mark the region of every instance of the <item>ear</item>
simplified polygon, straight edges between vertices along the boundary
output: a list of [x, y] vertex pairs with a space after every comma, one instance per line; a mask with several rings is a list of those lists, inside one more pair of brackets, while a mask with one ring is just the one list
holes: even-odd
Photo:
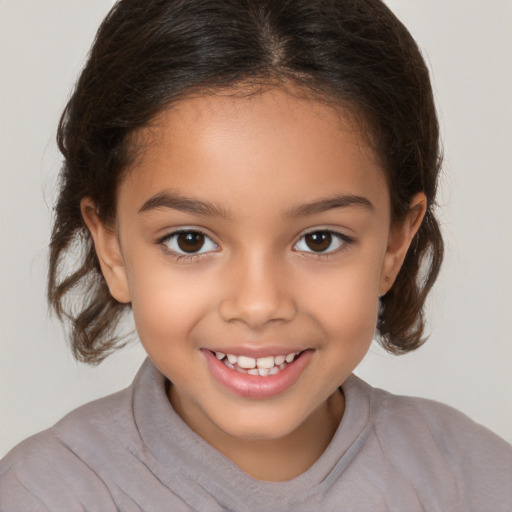
[[92, 236], [97, 256], [104, 276], [111, 294], [116, 300], [122, 303], [130, 303], [130, 297], [126, 270], [119, 241], [114, 229], [101, 220], [98, 215], [95, 203], [88, 197], [84, 197], [81, 201], [81, 210], [82, 216]]
[[409, 210], [402, 221], [391, 226], [386, 252], [383, 261], [379, 286], [379, 294], [384, 295], [390, 290], [396, 278], [403, 263], [413, 238], [418, 230], [425, 215], [427, 207], [427, 199], [424, 193], [420, 192], [413, 197], [410, 204]]

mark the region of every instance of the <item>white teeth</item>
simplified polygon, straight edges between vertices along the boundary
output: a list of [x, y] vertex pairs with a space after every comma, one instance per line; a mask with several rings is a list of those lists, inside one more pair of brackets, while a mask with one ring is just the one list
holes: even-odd
[[256, 364], [256, 359], [244, 356], [239, 356], [238, 359], [238, 366], [242, 368], [250, 369], [255, 368]]
[[288, 354], [285, 359], [288, 363], [292, 362], [295, 357], [296, 353], [290, 353], [292, 354]]
[[285, 362], [286, 356], [282, 355], [275, 357], [275, 365], [279, 366], [280, 365]]
[[233, 354], [226, 354], [222, 352], [215, 352], [215, 355], [218, 360], [223, 360], [224, 364], [230, 368], [247, 374], [263, 376], [273, 375], [286, 368], [289, 363], [293, 362], [298, 352], [290, 353], [286, 355], [268, 356], [258, 358], [254, 358], [246, 356], [237, 356]]
[[273, 367], [274, 365], [274, 357], [272, 356], [267, 356], [269, 357], [265, 357], [259, 358], [257, 360], [257, 365], [259, 369], [269, 369]]

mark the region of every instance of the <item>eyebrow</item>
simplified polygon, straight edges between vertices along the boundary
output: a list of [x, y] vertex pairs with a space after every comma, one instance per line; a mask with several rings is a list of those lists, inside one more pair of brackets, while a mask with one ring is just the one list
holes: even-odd
[[[220, 217], [226, 219], [231, 217], [225, 209], [213, 203], [208, 202], [183, 196], [169, 192], [162, 192], [155, 195], [146, 201], [139, 210], [139, 214], [157, 209], [168, 208], [207, 217]], [[294, 218], [316, 214], [338, 208], [359, 207], [369, 211], [374, 211], [373, 204], [366, 198], [362, 196], [352, 195], [335, 195], [297, 206], [292, 208], [286, 212], [285, 216]]]
[[375, 211], [373, 204], [366, 197], [354, 195], [335, 195], [335, 196], [323, 198], [318, 200], [295, 207], [288, 211], [286, 215], [289, 217], [298, 217], [311, 215], [327, 211], [338, 208], [359, 207], [371, 212]]
[[161, 192], [152, 197], [145, 202], [139, 210], [139, 213], [142, 213], [157, 209], [168, 208], [184, 212], [203, 216], [228, 218], [229, 216], [225, 209], [212, 203], [179, 195], [169, 192]]

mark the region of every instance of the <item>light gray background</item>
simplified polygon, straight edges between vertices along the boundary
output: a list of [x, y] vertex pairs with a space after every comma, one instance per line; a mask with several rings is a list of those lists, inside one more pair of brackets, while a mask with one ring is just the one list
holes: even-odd
[[[512, 309], [512, 188], [510, 147], [512, 142], [512, 2], [508, 0], [388, 0], [388, 4], [407, 25], [420, 44], [431, 66], [443, 131], [446, 158], [440, 201], [443, 205], [443, 227], [447, 242], [447, 256], [443, 272], [429, 303], [430, 341], [416, 353], [396, 358], [374, 346], [356, 372], [371, 383], [396, 392], [433, 398], [453, 405], [512, 442], [512, 348], [510, 328]], [[105, 0], [0, 0], [0, 170], [0, 277], [1, 281], [0, 310], [0, 456], [26, 436], [49, 426], [77, 405], [128, 386], [144, 355], [137, 344], [125, 349], [93, 369], [72, 360], [59, 323], [48, 318], [45, 297], [46, 259], [56, 175], [60, 159], [53, 141], [58, 119], [97, 28], [112, 2]]]

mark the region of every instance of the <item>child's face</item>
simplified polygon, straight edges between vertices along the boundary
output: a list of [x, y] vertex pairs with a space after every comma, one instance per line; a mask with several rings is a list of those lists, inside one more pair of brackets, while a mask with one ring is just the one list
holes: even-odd
[[[110, 290], [119, 301], [131, 302], [139, 336], [152, 361], [172, 382], [170, 397], [178, 412], [191, 427], [207, 438], [214, 433], [248, 439], [278, 439], [326, 412], [339, 387], [365, 355], [375, 331], [379, 295], [389, 289], [403, 259], [415, 225], [390, 230], [390, 201], [386, 179], [373, 153], [344, 116], [325, 105], [275, 89], [247, 98], [219, 95], [186, 99], [159, 116], [151, 130], [146, 131], [147, 148], [119, 187], [116, 234], [89, 221]], [[299, 353], [298, 358], [283, 369], [268, 370], [275, 375], [252, 375], [238, 371], [239, 365], [251, 367], [251, 359], [266, 358], [260, 365], [276, 364], [275, 357]], [[229, 369], [220, 353], [245, 356]]]

